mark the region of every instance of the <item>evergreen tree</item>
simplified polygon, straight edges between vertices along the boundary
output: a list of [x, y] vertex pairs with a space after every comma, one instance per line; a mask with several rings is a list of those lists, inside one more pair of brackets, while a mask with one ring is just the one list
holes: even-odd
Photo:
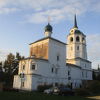
[[3, 73], [2, 62], [0, 62], [0, 82], [4, 81], [3, 80], [4, 73], [3, 75]]
[[4, 80], [7, 86], [12, 86], [13, 82], [13, 79], [14, 75], [18, 74], [18, 66], [19, 62], [22, 58], [20, 54], [17, 52], [16, 55], [14, 55], [11, 53], [10, 52], [7, 56], [7, 59], [5, 60], [3, 68], [4, 68]]
[[21, 57], [19, 53], [17, 51], [16, 56], [17, 61], [18, 60], [21, 60]]
[[93, 80], [96, 80], [96, 76], [94, 70], [92, 73]]
[[98, 70], [100, 70], [100, 67], [98, 63]]

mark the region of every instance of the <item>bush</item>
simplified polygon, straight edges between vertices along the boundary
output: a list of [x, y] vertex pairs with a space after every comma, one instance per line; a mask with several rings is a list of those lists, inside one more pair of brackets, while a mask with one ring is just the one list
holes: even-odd
[[38, 85], [37, 90], [37, 91], [42, 92], [45, 90], [50, 88], [54, 86], [52, 85]]
[[86, 89], [88, 89], [88, 91], [90, 91], [94, 94], [100, 93], [100, 81], [91, 81], [89, 82], [88, 83]]
[[84, 84], [84, 88], [79, 89], [75, 90], [76, 94], [77, 95], [84, 96], [91, 95], [100, 94], [100, 81], [96, 81], [92, 80], [93, 81], [88, 81], [86, 82], [88, 83]]
[[3, 83], [0, 83], [0, 91], [4, 90], [3, 89]]
[[11, 88], [7, 87], [9, 88], [5, 87], [4, 86], [3, 91], [10, 92], [19, 92], [19, 90], [17, 89]]
[[80, 89], [76, 89], [75, 91], [75, 95], [84, 96], [90, 95], [91, 93], [86, 89], [82, 88]]

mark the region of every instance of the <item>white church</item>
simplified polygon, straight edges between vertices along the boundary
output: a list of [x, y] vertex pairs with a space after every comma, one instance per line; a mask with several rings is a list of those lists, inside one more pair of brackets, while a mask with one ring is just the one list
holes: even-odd
[[13, 84], [13, 88], [32, 91], [38, 89], [36, 88], [40, 85], [45, 85], [43, 84], [51, 85], [49, 84], [58, 85], [62, 84], [67, 85], [71, 85], [72, 88], [80, 88], [78, 87], [82, 86], [83, 82], [88, 80], [92, 80], [92, 74], [91, 63], [87, 58], [86, 38], [86, 35], [79, 30], [77, 25], [76, 16], [75, 14], [74, 22], [74, 26], [70, 31], [67, 37], [67, 43], [63, 43], [63, 42], [52, 37], [53, 31], [53, 29], [49, 22], [45, 28], [45, 32], [44, 33], [45, 37], [34, 42], [30, 44], [30, 56], [27, 58], [20, 60], [19, 65], [18, 75], [15, 75], [14, 78]]

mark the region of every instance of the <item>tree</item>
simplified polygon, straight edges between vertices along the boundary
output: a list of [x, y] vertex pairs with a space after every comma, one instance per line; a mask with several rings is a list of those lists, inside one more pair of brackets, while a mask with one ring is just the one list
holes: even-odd
[[0, 72], [2, 72], [2, 62], [0, 62]]
[[92, 73], [93, 80], [96, 80], [96, 76], [94, 70]]
[[5, 60], [3, 68], [4, 68], [4, 80], [7, 86], [12, 86], [13, 82], [13, 79], [14, 75], [18, 74], [18, 66], [19, 62], [22, 58], [20, 54], [17, 52], [16, 55], [14, 55], [11, 53], [10, 52], [7, 56], [7, 59]]
[[13, 64], [14, 64], [15, 57], [11, 52], [9, 55], [8, 53], [7, 60], [5, 60], [4, 65], [5, 72], [11, 74], [14, 66]]
[[98, 65], [98, 70], [100, 70], [99, 63]]
[[3, 75], [3, 73], [2, 62], [0, 62], [0, 82], [4, 81], [3, 80], [4, 73]]
[[19, 60], [21, 60], [22, 57], [21, 56], [17, 51], [16, 55], [16, 59]]
[[96, 79], [100, 81], [100, 74], [99, 74]]

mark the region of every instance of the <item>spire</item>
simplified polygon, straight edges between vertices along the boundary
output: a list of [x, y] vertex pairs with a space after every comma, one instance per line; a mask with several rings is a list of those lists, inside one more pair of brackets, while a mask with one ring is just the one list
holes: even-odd
[[78, 28], [77, 23], [76, 15], [75, 13], [74, 22], [74, 28]]

